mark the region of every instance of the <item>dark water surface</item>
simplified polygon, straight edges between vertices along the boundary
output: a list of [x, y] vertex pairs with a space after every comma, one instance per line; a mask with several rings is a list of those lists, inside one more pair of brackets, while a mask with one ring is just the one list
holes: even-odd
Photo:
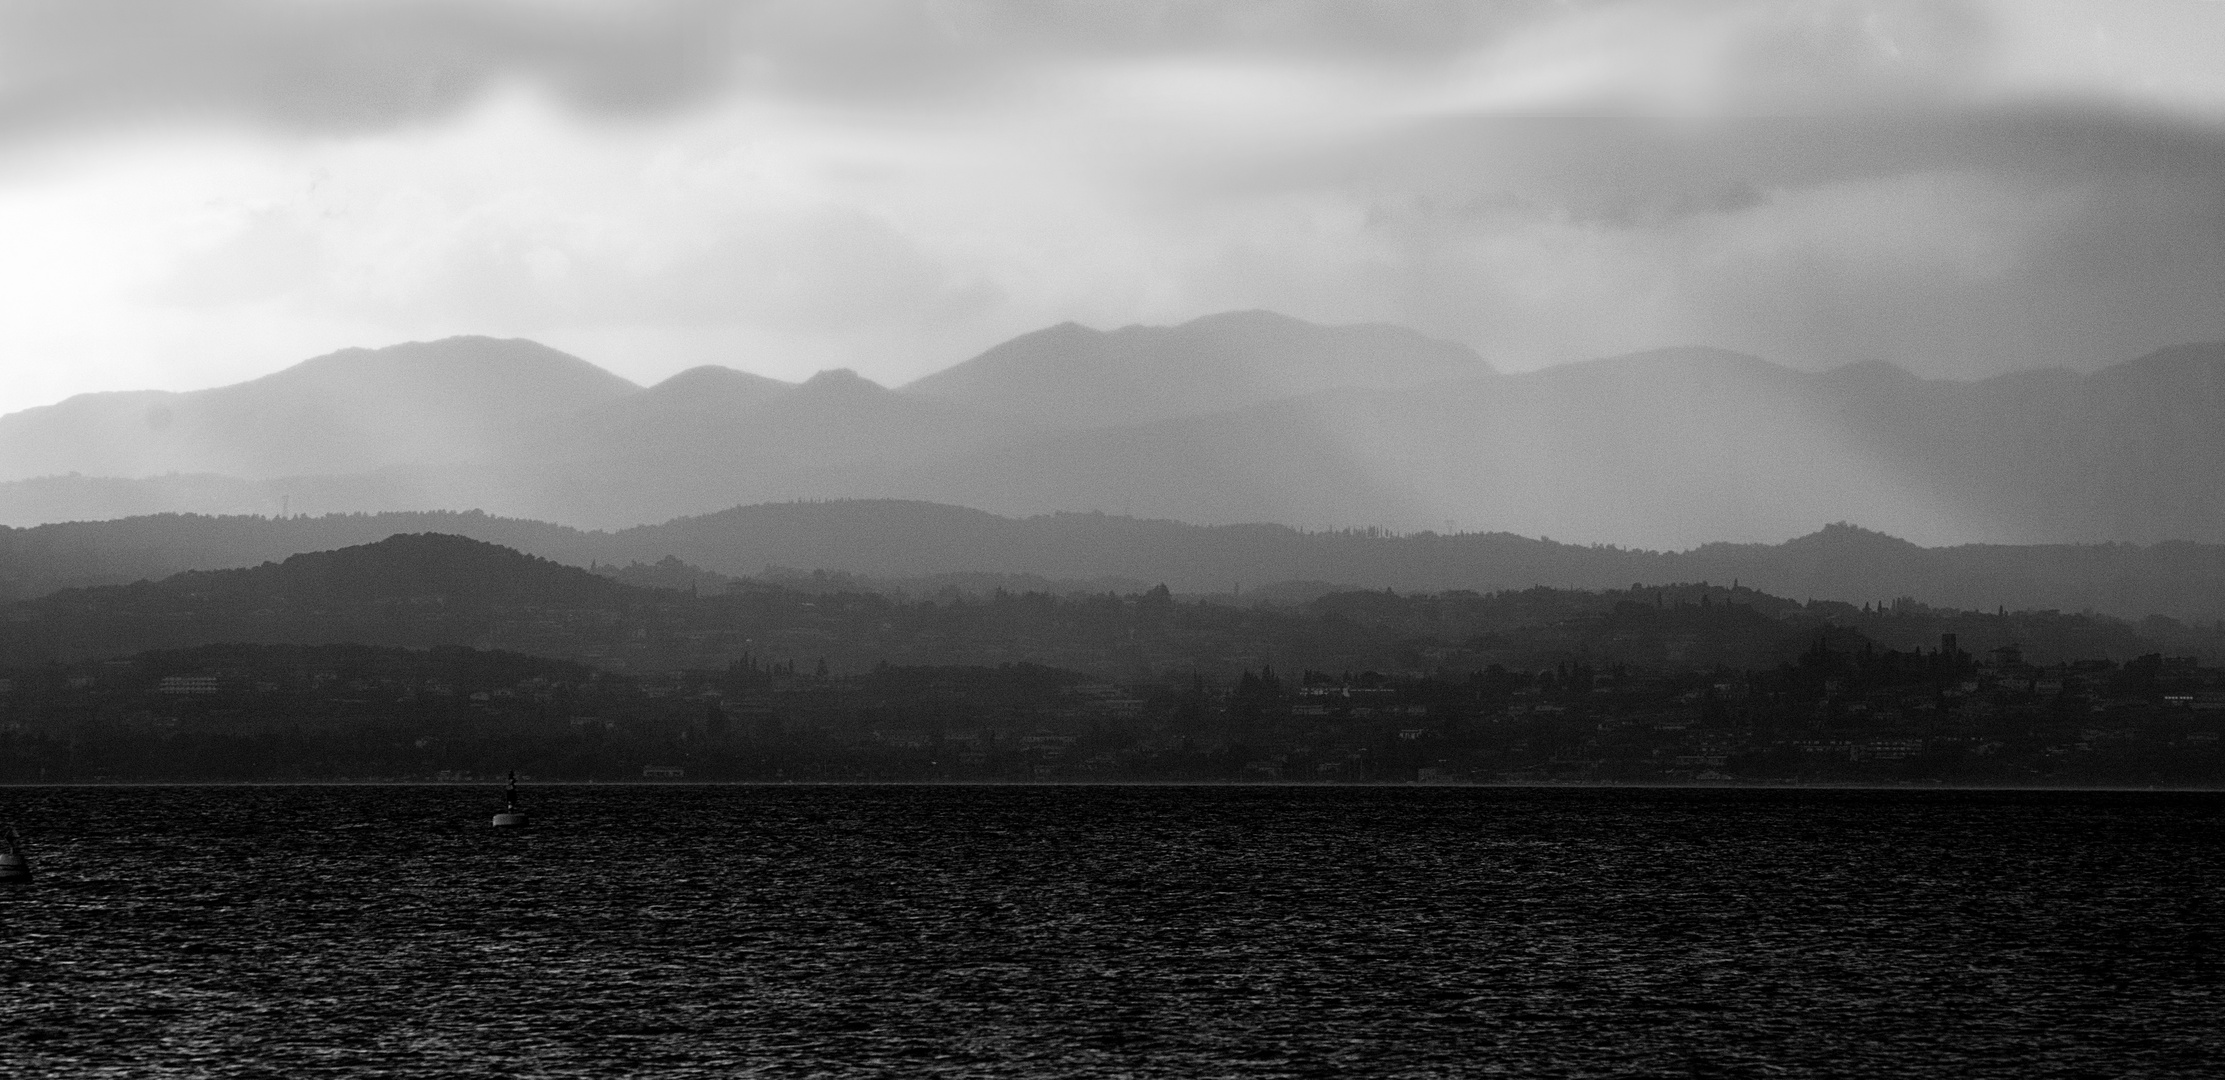
[[321, 1075], [743, 1075], [1270, 1076], [1293, 1075], [2225, 1075], [2225, 797], [2167, 794], [1294, 788], [556, 787], [529, 790], [535, 824], [520, 832], [487, 827], [500, 796], [488, 787], [0, 788], [0, 817], [19, 823], [37, 861], [38, 884], [0, 890], [0, 1073], [10, 1076]]

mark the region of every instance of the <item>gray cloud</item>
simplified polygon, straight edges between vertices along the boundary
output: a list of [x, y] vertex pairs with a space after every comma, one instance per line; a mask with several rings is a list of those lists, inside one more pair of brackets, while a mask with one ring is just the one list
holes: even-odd
[[575, 108], [603, 114], [672, 109], [717, 90], [729, 76], [735, 8], [705, 0], [646, 0], [626, 6], [412, 1], [296, 3], [279, 0], [221, 0], [188, 4], [151, 0], [31, 0], [0, 6], [0, 133], [26, 134], [118, 123], [156, 123], [213, 118], [299, 131], [376, 130], [445, 116], [469, 104], [493, 86], [510, 79], [544, 88]]
[[1315, 151], [1310, 160], [1245, 165], [1221, 177], [1236, 188], [1354, 181], [1427, 196], [1445, 208], [1523, 205], [1608, 224], [1655, 224], [1684, 214], [1725, 212], [1755, 205], [1765, 191], [1796, 190], [1930, 172], [2013, 176], [2046, 183], [2161, 177], [2196, 190], [2214, 190], [2225, 175], [2225, 131], [2205, 124], [2093, 107], [1968, 107], [1830, 116], [1730, 117], [1693, 120], [1623, 117], [1465, 117], [1433, 121], [1369, 137], [1365, 144]]
[[520, 0], [214, 0], [186, 5], [159, 0], [18, 0], [0, 5], [0, 129], [19, 135], [94, 125], [214, 118], [293, 131], [366, 131], [444, 117], [506, 81], [538, 87], [574, 108], [593, 113], [656, 113], [685, 107], [737, 87], [768, 93], [893, 102], [995, 90], [1033, 67], [1062, 60], [1200, 52], [1340, 58], [1402, 63], [1441, 57], [1551, 4], [1523, 3], [1490, 6], [1447, 0], [1395, 4], [971, 0], [931, 3], [806, 0], [525, 3]]
[[2200, 121], [2095, 104], [1986, 104], [1960, 101], [1815, 115], [1636, 117], [1439, 117], [1276, 160], [1235, 162], [1224, 171], [1183, 177], [1196, 197], [1236, 206], [1307, 195], [1353, 209], [1361, 224], [1315, 281], [1292, 280], [1287, 253], [1239, 256], [1212, 269], [1200, 291], [1230, 305], [1277, 304], [1279, 298], [1244, 295], [1244, 287], [1276, 291], [1288, 309], [1317, 316], [1385, 318], [1465, 341], [1515, 368], [1678, 343], [1725, 345], [1811, 368], [1882, 358], [1932, 376], [1972, 377], [2037, 366], [2095, 367], [2162, 347], [2225, 335], [2225, 132]]
[[[896, 110], [1025, 96], [1025, 88], [1075, 64], [1174, 61], [1229, 65], [1265, 61], [1401, 76], [1407, 84], [1377, 84], [1380, 133], [1418, 114], [1400, 95], [1437, 84], [1418, 113], [1457, 155], [1463, 126], [1492, 129], [1484, 142], [1592, 167], [1624, 147], [1683, 168], [1721, 151], [1780, 170], [1892, 169], [1909, 157], [2010, 156], [2053, 139], [2055, 153], [2105, 156], [2207, 153], [2100, 117], [2126, 113], [2118, 100], [2096, 101], [2085, 118], [2017, 91], [2004, 103], [1989, 74], [2003, 33], [1973, 0], [1861, 0], [1638, 2], [1631, 0], [1424, 0], [1360, 4], [1329, 0], [629, 0], [321, 0], [204, 0], [0, 0], [0, 134], [210, 117], [298, 132], [369, 131], [447, 117], [502, 84], [530, 85], [588, 114], [643, 115], [675, 111], [731, 93], [844, 101]], [[1505, 96], [1503, 85], [1544, 77], [1558, 86], [1545, 100]], [[1699, 122], [1696, 135], [1658, 121], [1667, 116]], [[1745, 117], [1759, 125], [1703, 123]]]

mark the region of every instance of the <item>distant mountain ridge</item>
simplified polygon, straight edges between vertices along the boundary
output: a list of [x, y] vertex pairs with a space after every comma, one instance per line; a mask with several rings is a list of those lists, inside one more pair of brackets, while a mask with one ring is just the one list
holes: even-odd
[[0, 480], [63, 474], [134, 477], [178, 473], [215, 473], [259, 481], [290, 475], [355, 473], [406, 463], [483, 459], [528, 432], [638, 392], [637, 386], [592, 364], [530, 341], [461, 337], [374, 350], [344, 349], [241, 384], [181, 393], [154, 391], [79, 395], [57, 404], [0, 417]]
[[1494, 371], [1470, 349], [1385, 323], [1324, 327], [1270, 312], [1246, 311], [1207, 316], [1175, 327], [1132, 326], [1101, 332], [1069, 322], [1018, 337], [965, 362], [906, 384], [903, 393], [1026, 419], [1045, 426], [1063, 428], [1113, 427], [1230, 411], [1294, 395], [1346, 389], [1412, 385], [1491, 375]]
[[1506, 376], [1469, 350], [1388, 326], [1325, 327], [1262, 312], [1236, 312], [1171, 327], [1047, 328], [894, 391], [843, 371], [792, 384], [717, 367], [692, 369], [647, 390], [531, 342], [462, 339], [334, 354], [252, 383], [183, 395], [92, 395], [0, 418], [0, 523], [34, 523], [172, 509], [216, 512], [465, 509], [611, 530], [753, 504], [801, 499], [901, 499], [967, 506], [1006, 516], [1093, 511], [1221, 525], [1271, 521], [1314, 530], [1377, 524], [1402, 531], [1497, 532], [1659, 548], [1799, 536], [1844, 519], [1935, 547], [1967, 543], [2225, 542], [2225, 344], [2186, 345], [2087, 374], [2037, 370], [1969, 383], [1925, 380], [1880, 363], [1809, 374], [1722, 349], [1664, 349]]
[[2225, 546], [2195, 543], [1923, 547], [1851, 525], [1836, 525], [1782, 544], [1712, 544], [1672, 553], [1596, 547], [1490, 533], [1393, 535], [1376, 531], [1309, 533], [1277, 525], [1204, 526], [1094, 514], [1065, 514], [1013, 519], [953, 506], [894, 500], [761, 504], [609, 533], [476, 513], [404, 513], [283, 519], [173, 515], [0, 530], [0, 600], [37, 597], [66, 587], [125, 583], [184, 571], [242, 567], [409, 533], [443, 532], [495, 543], [574, 567], [676, 559], [695, 567], [734, 577], [763, 574], [769, 566], [911, 579], [956, 574], [1031, 575], [1052, 581], [1121, 580], [1165, 583], [1179, 592], [1243, 597], [1280, 583], [1406, 591], [1625, 588], [1633, 582], [1735, 582], [1783, 597], [1887, 605], [1900, 598], [1962, 609], [2093, 611], [2130, 618], [2161, 615], [2205, 624], [2225, 619]]

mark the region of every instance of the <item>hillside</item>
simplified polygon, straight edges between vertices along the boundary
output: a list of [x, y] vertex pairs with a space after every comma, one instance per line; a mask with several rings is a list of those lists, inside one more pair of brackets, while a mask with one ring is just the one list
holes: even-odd
[[1865, 529], [1839, 524], [1783, 544], [1713, 544], [1675, 553], [1599, 547], [1488, 533], [1396, 535], [1371, 531], [1310, 533], [1275, 525], [1206, 526], [1096, 514], [1063, 514], [1014, 519], [953, 506], [902, 501], [760, 504], [609, 533], [473, 513], [342, 515], [285, 519], [169, 515], [0, 530], [0, 597], [36, 597], [69, 586], [123, 583], [187, 570], [251, 566], [305, 552], [373, 542], [400, 531], [468, 535], [581, 568], [594, 562], [654, 564], [668, 557], [727, 576], [760, 575], [768, 566], [909, 579], [940, 575], [1032, 575], [1057, 583], [1109, 578], [1166, 583], [1178, 592], [1242, 599], [1280, 582], [1314, 582], [1304, 596], [1339, 587], [1416, 591], [1626, 587], [1632, 582], [1733, 582], [1791, 598], [1886, 604], [1904, 596], [1938, 606], [1973, 609], [2096, 611], [2135, 619], [2157, 614], [2209, 623], [2225, 618], [2225, 547], [2193, 544], [1922, 547]]
[[18, 664], [56, 656], [114, 655], [225, 642], [304, 644], [345, 643], [416, 647], [476, 644], [494, 634], [501, 622], [529, 611], [549, 620], [582, 612], [611, 614], [653, 595], [584, 571], [469, 538], [428, 533], [393, 536], [372, 544], [300, 554], [251, 568], [183, 572], [159, 580], [65, 590], [15, 604], [0, 632], [0, 653]]
[[[214, 610], [239, 605], [317, 610], [381, 604], [431, 605], [452, 613], [502, 605], [549, 607], [606, 607], [624, 601], [628, 590], [594, 574], [493, 544], [451, 534], [397, 534], [375, 543], [335, 550], [304, 553], [255, 568], [185, 572], [162, 580], [126, 586], [130, 595], [158, 604], [182, 602]], [[76, 598], [66, 592], [57, 598], [66, 603]]]

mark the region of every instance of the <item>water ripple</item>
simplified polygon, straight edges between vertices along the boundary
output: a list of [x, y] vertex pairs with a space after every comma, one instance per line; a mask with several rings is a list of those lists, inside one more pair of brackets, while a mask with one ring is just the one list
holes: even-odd
[[454, 788], [14, 788], [0, 802], [34, 847], [40, 883], [0, 893], [0, 1054], [10, 1076], [858, 1075], [1269, 1076], [2221, 1075], [2225, 1073], [2225, 880], [2218, 796], [2171, 794], [1139, 788], [548, 788], [535, 791], [532, 828], [488, 829], [489, 792]]

